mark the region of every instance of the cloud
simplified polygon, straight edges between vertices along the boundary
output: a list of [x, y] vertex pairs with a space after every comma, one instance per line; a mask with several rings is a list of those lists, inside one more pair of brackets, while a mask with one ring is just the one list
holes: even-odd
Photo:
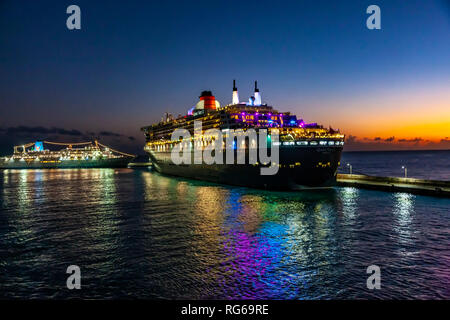
[[120, 137], [124, 135], [118, 133], [107, 131], [103, 131], [99, 132], [99, 135], [103, 136], [107, 136]]
[[130, 141], [135, 141], [136, 139], [135, 137], [131, 136], [127, 136], [122, 134], [109, 131], [102, 131], [98, 133], [98, 135], [106, 137], [123, 138], [125, 138], [129, 140]]
[[399, 139], [398, 142], [416, 143], [423, 141], [423, 139], [418, 137], [417, 137], [413, 139]]
[[47, 128], [39, 126], [35, 127], [22, 126], [19, 126], [15, 127], [11, 127], [4, 129], [1, 130], [7, 133], [5, 134], [18, 135], [24, 135], [43, 134], [47, 134], [45, 135], [51, 134], [66, 135], [77, 136], [81, 136], [82, 132], [74, 129], [70, 130], [55, 127], [49, 128]]
[[405, 138], [397, 139], [393, 136], [384, 138], [382, 137], [369, 138], [365, 137], [361, 138], [352, 135], [348, 135], [345, 147], [345, 151], [367, 151], [390, 150], [446, 150], [450, 149], [450, 138], [448, 137], [443, 138], [436, 141], [425, 139], [421, 137], [411, 138]]
[[355, 142], [356, 142], [357, 138], [356, 136], [350, 135], [349, 135], [346, 140], [346, 141], [347, 144], [351, 144]]
[[88, 138], [95, 136], [114, 137], [118, 138], [122, 137], [126, 138], [131, 141], [135, 141], [134, 137], [124, 135], [119, 133], [108, 131], [101, 131], [97, 133], [90, 131], [84, 133], [80, 130], [72, 129], [68, 130], [63, 128], [55, 127], [48, 128], [40, 126], [36, 126], [32, 127], [28, 126], [20, 126], [4, 128], [0, 128], [0, 133], [13, 136], [29, 136], [33, 138], [36, 137], [61, 135], [62, 136], [68, 136]]

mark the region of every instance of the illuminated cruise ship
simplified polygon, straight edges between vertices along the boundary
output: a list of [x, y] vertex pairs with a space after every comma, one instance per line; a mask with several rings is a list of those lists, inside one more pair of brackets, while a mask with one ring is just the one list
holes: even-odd
[[[149, 154], [154, 169], [161, 173], [219, 183], [260, 188], [275, 189], [296, 189], [316, 187], [329, 187], [334, 185], [344, 143], [344, 135], [337, 130], [326, 128], [316, 123], [307, 123], [288, 112], [279, 112], [271, 106], [262, 103], [261, 94], [255, 81], [254, 95], [246, 102], [239, 101], [238, 91], [234, 81], [233, 86], [232, 103], [222, 107], [210, 91], [203, 91], [197, 104], [188, 111], [187, 115], [175, 118], [169, 114], [158, 123], [141, 128], [146, 138], [146, 144], [144, 150]], [[194, 151], [195, 147], [204, 149], [216, 141], [206, 133], [208, 129], [220, 129], [225, 138], [230, 129], [239, 130], [244, 136], [249, 129], [260, 130], [267, 132], [267, 147], [279, 146], [279, 162], [274, 164], [278, 166], [277, 174], [271, 175], [261, 175], [261, 168], [268, 165], [258, 158], [256, 162], [243, 164], [225, 162], [209, 164], [192, 162], [188, 163], [175, 164], [171, 156], [174, 147], [181, 142], [172, 140], [171, 136], [175, 129], [185, 129], [192, 135], [189, 142], [189, 148], [192, 154], [190, 159], [194, 159]], [[246, 139], [244, 144], [246, 160], [252, 148], [259, 147], [260, 140], [252, 141]], [[194, 132], [194, 124], [197, 120], [202, 122], [201, 134]], [[271, 141], [271, 137], [276, 131], [280, 133], [278, 141]], [[224, 158], [230, 145], [222, 144]], [[231, 148], [236, 149], [236, 141]]]
[[[49, 168], [111, 168], [126, 167], [135, 156], [112, 149], [96, 141], [92, 142], [70, 143], [63, 143], [44, 141], [40, 141], [14, 147], [14, 151], [13, 155], [0, 158], [0, 168], [7, 169]], [[65, 147], [64, 149], [56, 150], [45, 149], [46, 144], [57, 148]]]

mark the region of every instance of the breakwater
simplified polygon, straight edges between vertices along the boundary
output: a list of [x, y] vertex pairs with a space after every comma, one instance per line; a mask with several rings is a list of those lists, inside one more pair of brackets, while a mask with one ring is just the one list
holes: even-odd
[[340, 186], [347, 186], [378, 190], [389, 191], [409, 192], [416, 194], [436, 196], [446, 197], [450, 197], [450, 181], [428, 180], [411, 178], [389, 177], [384, 177], [372, 176], [357, 174], [337, 174], [337, 184]]

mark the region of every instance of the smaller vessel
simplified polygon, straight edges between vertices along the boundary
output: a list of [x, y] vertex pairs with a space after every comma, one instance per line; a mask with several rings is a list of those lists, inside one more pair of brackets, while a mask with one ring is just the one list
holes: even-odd
[[[135, 158], [135, 155], [129, 154], [112, 149], [96, 141], [92, 142], [63, 143], [44, 141], [40, 141], [18, 146], [14, 146], [14, 151], [13, 155], [0, 158], [0, 169], [25, 169], [32, 168], [36, 169], [43, 168], [113, 168], [126, 167], [131, 160]], [[65, 147], [64, 149], [56, 150], [45, 149], [43, 145], [49, 145], [54, 148]]]

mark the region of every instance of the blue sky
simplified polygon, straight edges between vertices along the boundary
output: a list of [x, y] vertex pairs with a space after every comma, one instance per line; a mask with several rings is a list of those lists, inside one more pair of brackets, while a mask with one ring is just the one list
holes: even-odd
[[[379, 130], [380, 120], [369, 122], [379, 112], [408, 129], [422, 113], [436, 133], [427, 136], [430, 129], [411, 128], [395, 134], [401, 138], [411, 138], [412, 132], [434, 141], [447, 136], [444, 127], [450, 116], [445, 106], [450, 106], [450, 6], [448, 1], [296, 1], [75, 1], [1, 1], [0, 6], [0, 127], [3, 131], [16, 126], [74, 129], [83, 132], [111, 131], [124, 137], [134, 136], [136, 140], [126, 139], [121, 142], [139, 144], [143, 141], [138, 128], [160, 119], [163, 113], [184, 114], [197, 100], [199, 93], [206, 89], [212, 90], [222, 104], [230, 103], [232, 80], [236, 78], [242, 101], [250, 95], [254, 79], [258, 80], [264, 101], [283, 111], [292, 111], [307, 120], [339, 128], [349, 135], [372, 138], [378, 135], [390, 136], [388, 127]], [[66, 27], [66, 7], [76, 3], [81, 9], [81, 30], [69, 31]], [[367, 30], [366, 25], [366, 7], [376, 3], [381, 9], [381, 30]]]

